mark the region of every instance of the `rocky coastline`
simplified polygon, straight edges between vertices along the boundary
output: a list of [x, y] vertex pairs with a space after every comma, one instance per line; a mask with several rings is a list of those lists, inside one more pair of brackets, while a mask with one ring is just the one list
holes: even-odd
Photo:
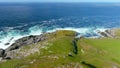
[[12, 59], [12, 55], [10, 55], [10, 51], [11, 52], [15, 50], [17, 50], [22, 47], [25, 46], [32, 44], [35, 44], [41, 41], [43, 41], [47, 39], [47, 36], [46, 35], [50, 33], [43, 33], [45, 34], [37, 35], [33, 35], [35, 36], [31, 35], [26, 37], [24, 37], [15, 41], [16, 42], [11, 45], [11, 46], [4, 50], [5, 49], [0, 49], [0, 60], [7, 60]]
[[[16, 42], [11, 45], [11, 46], [4, 50], [5, 49], [0, 49], [0, 61], [4, 60], [8, 60], [13, 59], [13, 57], [11, 53], [11, 52], [15, 51], [14, 52], [20, 48], [24, 46], [30, 45], [31, 44], [35, 44], [39, 42], [43, 41], [47, 39], [47, 35], [51, 34], [49, 33], [45, 33], [40, 35], [34, 35], [33, 37], [33, 35], [21, 38], [21, 39], [16, 40]], [[104, 37], [116, 38], [115, 34], [115, 30], [113, 29], [108, 29], [110, 30], [106, 30], [103, 32], [98, 31], [98, 32], [101, 36], [101, 38]]]

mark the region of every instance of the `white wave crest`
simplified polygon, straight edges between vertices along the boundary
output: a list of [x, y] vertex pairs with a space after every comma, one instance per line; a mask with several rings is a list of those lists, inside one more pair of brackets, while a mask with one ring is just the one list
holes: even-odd
[[[20, 34], [22, 33], [19, 31], [13, 31], [15, 30], [11, 31], [8, 31], [6, 35], [3, 34], [3, 36], [1, 31], [0, 35], [2, 35], [0, 39], [0, 48], [5, 49], [9, 47], [11, 45], [17, 40], [23, 37], [31, 35], [39, 35], [43, 33], [43, 31], [42, 27], [37, 26], [33, 26], [35, 27], [32, 27], [28, 29], [28, 33], [24, 34]], [[98, 34], [96, 35], [101, 36], [96, 32], [99, 31], [103, 32], [107, 29], [103, 28], [76, 28], [68, 27], [64, 28], [60, 28], [50, 29], [49, 31], [49, 29], [45, 31], [49, 33], [54, 32], [58, 30], [70, 30], [75, 31], [81, 35], [77, 35], [79, 36], [84, 35], [85, 36], [90, 35], [90, 37], [98, 37], [94, 34]]]

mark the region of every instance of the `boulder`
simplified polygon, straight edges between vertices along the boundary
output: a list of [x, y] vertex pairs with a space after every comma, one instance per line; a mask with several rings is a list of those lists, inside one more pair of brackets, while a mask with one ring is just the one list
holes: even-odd
[[11, 57], [6, 57], [3, 59], [10, 60], [11, 60]]
[[70, 52], [68, 55], [68, 56], [73, 57], [73, 54]]
[[5, 43], [5, 45], [9, 45], [11, 43]]
[[103, 32], [99, 32], [101, 31], [97, 32], [103, 36], [103, 37], [107, 37], [114, 38], [115, 37], [114, 32], [113, 30], [106, 30]]
[[5, 54], [5, 50], [4, 49], [0, 49], [0, 57], [3, 57]]
[[104, 32], [99, 32], [102, 36], [106, 37], [110, 37]]

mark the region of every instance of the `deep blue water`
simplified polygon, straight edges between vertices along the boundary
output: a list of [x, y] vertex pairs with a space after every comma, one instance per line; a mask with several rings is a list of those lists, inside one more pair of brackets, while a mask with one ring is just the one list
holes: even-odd
[[[7, 42], [12, 42], [21, 37], [29, 35], [35, 35], [52, 30], [57, 29], [55, 28], [70, 29], [75, 30], [78, 32], [82, 33], [87, 36], [92, 36], [88, 34], [90, 33], [94, 33], [91, 35], [96, 35], [93, 31], [99, 28], [119, 28], [120, 26], [120, 4], [118, 3], [0, 3], [0, 48], [6, 48], [7, 46], [3, 45]], [[9, 41], [12, 37], [16, 37], [15, 40], [11, 41]]]
[[[13, 27], [20, 26], [24, 24], [28, 24], [30, 25], [32, 23], [33, 26], [33, 24], [32, 22], [35, 22], [34, 24], [35, 24], [38, 22], [40, 22], [46, 20], [57, 19], [62, 18], [66, 17], [64, 18], [69, 18], [69, 16], [72, 21], [73, 21], [78, 20], [75, 22], [73, 22], [74, 24], [80, 22], [80, 21], [85, 22], [85, 20], [82, 18], [86, 17], [86, 20], [87, 20], [91, 21], [86, 24], [82, 25], [84, 26], [88, 24], [92, 24], [91, 25], [98, 23], [103, 24], [103, 20], [104, 22], [104, 24], [112, 22], [119, 22], [120, 14], [120, 6], [116, 6], [110, 5], [112, 6], [107, 6], [103, 4], [103, 7], [102, 4], [94, 3], [26, 3], [22, 4], [18, 3], [1, 3], [0, 6], [0, 27]], [[73, 17], [73, 20], [72, 19], [71, 17]], [[107, 26], [110, 27], [112, 26]], [[65, 24], [64, 22], [63, 24]]]

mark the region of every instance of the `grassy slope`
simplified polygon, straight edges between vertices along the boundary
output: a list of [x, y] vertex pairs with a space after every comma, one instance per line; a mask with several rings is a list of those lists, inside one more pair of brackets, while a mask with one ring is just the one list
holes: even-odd
[[120, 35], [120, 31], [118, 28], [117, 30], [116, 28], [115, 33], [118, 38], [108, 38], [94, 39], [82, 39], [78, 41], [80, 47], [81, 45], [81, 52], [82, 50], [81, 57], [82, 60], [95, 65], [95, 66], [99, 68], [104, 68], [102, 67], [107, 68], [109, 68], [120, 67], [120, 57], [119, 59], [120, 55], [120, 51], [119, 53], [120, 49], [120, 37], [119, 39]]
[[[39, 45], [43, 45], [46, 47], [42, 48], [39, 47], [40, 51], [40, 53], [36, 53], [29, 55], [29, 56], [22, 59], [10, 60], [6, 62], [2, 63], [0, 63], [0, 68], [55, 68], [59, 67], [62, 68], [75, 68], [73, 67], [79, 68], [81, 67], [90, 68], [90, 66], [89, 65], [97, 66], [95, 67], [100, 68], [109, 68], [118, 67], [120, 63], [120, 52], [119, 54], [120, 46], [120, 39], [105, 38], [101, 39], [84, 39], [78, 40], [78, 53], [77, 55], [73, 53], [73, 48], [72, 41], [74, 38], [75, 33], [71, 31], [58, 31], [54, 34], [49, 35], [49, 39], [45, 41], [32, 45], [35, 46]], [[26, 49], [32, 48], [32, 46], [27, 46], [22, 49]], [[70, 53], [72, 53], [73, 57], [67, 55]], [[81, 63], [84, 62], [88, 64], [90, 64], [88, 65]]]
[[[10, 60], [6, 62], [4, 62], [0, 64], [0, 68], [47, 68], [60, 67], [64, 67], [62, 66], [72, 68], [77, 64], [77, 66], [80, 66], [80, 63], [78, 61], [80, 60], [78, 56], [73, 53], [71, 54], [75, 57], [71, 57], [67, 55], [71, 52], [73, 52], [73, 47], [72, 42], [73, 38], [74, 40], [75, 32], [71, 31], [58, 31], [54, 34], [52, 34], [48, 36], [49, 38], [48, 40], [41, 42], [37, 44], [32, 45], [35, 46], [36, 46], [41, 44], [45, 46], [42, 48], [40, 48], [40, 54], [36, 53], [29, 55], [29, 56], [19, 60], [18, 59], [14, 60]], [[33, 46], [25, 46], [23, 49], [28, 49], [32, 47]], [[24, 50], [20, 50], [22, 51]]]
[[81, 54], [82, 58], [82, 60], [83, 60], [89, 63], [93, 64], [97, 67], [101, 68], [104, 67], [109, 68], [110, 67], [111, 68], [115, 66], [119, 66], [120, 62], [120, 57], [119, 59], [120, 55], [120, 51], [119, 53], [120, 49], [120, 39], [109, 39], [105, 38], [103, 39], [82, 39], [78, 42], [82, 42], [79, 44], [83, 47], [81, 47], [84, 52]]

